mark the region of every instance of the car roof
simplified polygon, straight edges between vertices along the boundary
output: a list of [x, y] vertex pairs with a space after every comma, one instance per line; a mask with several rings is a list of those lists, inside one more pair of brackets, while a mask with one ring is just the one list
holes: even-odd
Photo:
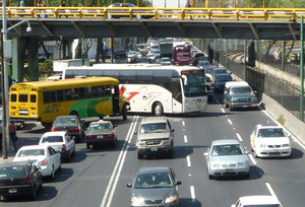
[[49, 147], [46, 145], [26, 145], [28, 146], [23, 146], [17, 151], [21, 150], [36, 149], [45, 149]]
[[258, 204], [256, 205], [269, 204], [280, 204], [279, 200], [274, 196], [270, 196], [272, 195], [268, 196], [246, 196], [242, 197], [239, 199], [242, 203], [243, 205]]
[[259, 128], [283, 128], [283, 127], [274, 123], [270, 123], [272, 124], [260, 124], [256, 126]]
[[138, 170], [138, 174], [146, 174], [150, 173], [165, 172], [169, 172], [170, 168], [169, 167], [161, 166], [157, 166], [155, 167], [143, 167]]
[[249, 86], [249, 84], [247, 82], [243, 81], [228, 81], [230, 82], [226, 82], [225, 86], [227, 87], [238, 86]]
[[49, 136], [64, 136], [68, 133], [65, 131], [56, 131], [52, 132], [47, 132], [42, 135], [42, 137]]
[[142, 120], [141, 124], [152, 123], [154, 123], [167, 122], [167, 118], [163, 117], [150, 117], [146, 118], [142, 119]]
[[219, 145], [234, 144], [240, 144], [238, 140], [234, 139], [222, 139], [220, 140], [214, 140], [212, 143], [212, 145]]

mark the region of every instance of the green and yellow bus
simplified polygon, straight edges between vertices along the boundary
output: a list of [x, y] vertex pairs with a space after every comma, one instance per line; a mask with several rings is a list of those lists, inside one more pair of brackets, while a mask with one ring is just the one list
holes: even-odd
[[87, 78], [79, 78], [60, 80], [25, 82], [16, 84], [10, 87], [9, 104], [9, 109], [10, 117], [16, 120], [36, 120], [41, 122], [45, 126], [50, 126], [58, 115], [76, 115], [80, 118], [92, 117], [115, 116], [121, 115], [125, 121], [127, 118], [127, 112], [129, 109], [129, 103], [123, 96], [119, 94], [119, 82], [117, 79], [109, 77], [89, 77]]

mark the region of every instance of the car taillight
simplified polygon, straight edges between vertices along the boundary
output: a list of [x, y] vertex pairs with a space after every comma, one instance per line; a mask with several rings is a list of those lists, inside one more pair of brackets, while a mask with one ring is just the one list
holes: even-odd
[[41, 165], [42, 164], [43, 165], [47, 165], [48, 163], [46, 160], [42, 161]]
[[85, 139], [96, 139], [96, 136], [94, 135], [89, 135], [85, 136]]
[[25, 182], [27, 184], [31, 184], [32, 182], [32, 178], [29, 176], [27, 176]]
[[69, 132], [78, 132], [79, 130], [79, 128], [77, 127], [73, 128], [68, 129]]
[[61, 131], [61, 129], [56, 128], [52, 128], [51, 130], [52, 132], [57, 131]]
[[62, 151], [66, 151], [66, 145], [64, 143], [62, 146]]

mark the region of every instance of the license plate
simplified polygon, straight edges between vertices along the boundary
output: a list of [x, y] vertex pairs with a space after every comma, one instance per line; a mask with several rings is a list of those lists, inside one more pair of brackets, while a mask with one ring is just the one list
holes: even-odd
[[99, 139], [101, 139], [105, 136], [101, 135], [96, 137]]
[[17, 189], [15, 188], [11, 188], [13, 189], [9, 189], [9, 193], [17, 193]]
[[233, 169], [226, 169], [225, 171], [229, 173], [233, 172]]
[[156, 148], [152, 148], [149, 150], [154, 151], [158, 151], [158, 149]]
[[276, 149], [275, 149], [271, 151], [274, 152], [276, 153], [280, 151]]

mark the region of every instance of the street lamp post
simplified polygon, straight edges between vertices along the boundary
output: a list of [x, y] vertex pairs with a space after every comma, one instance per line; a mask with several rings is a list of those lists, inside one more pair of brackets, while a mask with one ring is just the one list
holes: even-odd
[[9, 115], [9, 85], [8, 66], [7, 59], [12, 55], [7, 51], [11, 51], [11, 48], [7, 48], [6, 45], [8, 41], [7, 40], [7, 33], [11, 30], [26, 22], [28, 26], [27, 25], [26, 31], [31, 33], [32, 29], [29, 22], [29, 21], [24, 19], [18, 23], [8, 28], [7, 27], [6, 6], [6, 0], [2, 0], [2, 56], [1, 78], [2, 84], [2, 88], [1, 86], [2, 94], [2, 108], [3, 112], [2, 123], [2, 130], [3, 146], [2, 144], [3, 152], [3, 159], [7, 159], [8, 155], [9, 137], [9, 122], [10, 124]]

